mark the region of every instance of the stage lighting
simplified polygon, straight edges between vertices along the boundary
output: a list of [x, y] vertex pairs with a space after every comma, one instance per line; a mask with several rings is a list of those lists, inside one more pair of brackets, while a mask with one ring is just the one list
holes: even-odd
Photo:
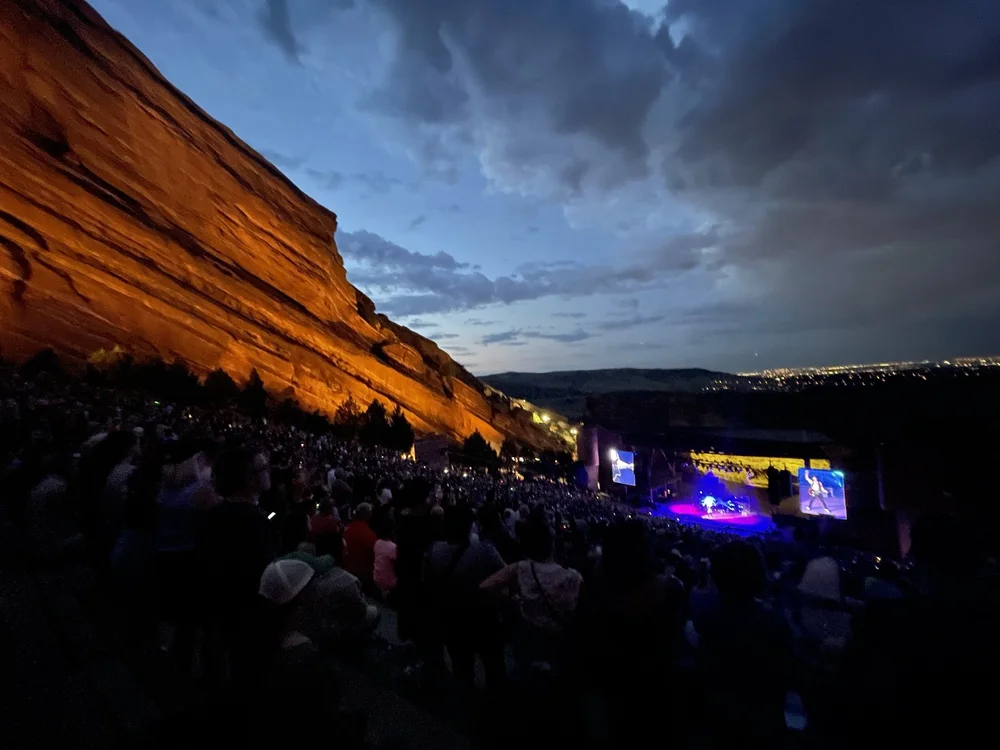
[[618, 458], [618, 452], [616, 449], [612, 448], [613, 449], [610, 449], [608, 454], [609, 458], [612, 462], [616, 461]]

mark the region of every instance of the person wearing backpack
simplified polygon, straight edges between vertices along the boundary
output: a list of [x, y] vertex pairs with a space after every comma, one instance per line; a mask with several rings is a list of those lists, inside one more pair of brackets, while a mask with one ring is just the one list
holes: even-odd
[[513, 643], [516, 658], [522, 669], [540, 668], [551, 669], [560, 666], [575, 635], [578, 606], [584, 580], [579, 572], [556, 563], [553, 558], [554, 544], [552, 533], [547, 523], [540, 519], [532, 519], [524, 525], [521, 531], [521, 542], [527, 559], [507, 566], [482, 582], [481, 588], [488, 592], [508, 592], [519, 604], [520, 616]]

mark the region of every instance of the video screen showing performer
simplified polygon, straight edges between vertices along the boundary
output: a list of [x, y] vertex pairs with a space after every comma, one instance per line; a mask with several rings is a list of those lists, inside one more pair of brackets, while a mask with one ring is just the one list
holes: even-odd
[[612, 476], [612, 481], [615, 483], [630, 486], [635, 486], [635, 474], [634, 453], [627, 451], [621, 451], [614, 449], [609, 450], [609, 457], [611, 462]]
[[798, 474], [800, 497], [800, 512], [808, 515], [827, 516], [843, 520], [847, 519], [847, 511], [843, 472], [835, 471], [800, 468]]

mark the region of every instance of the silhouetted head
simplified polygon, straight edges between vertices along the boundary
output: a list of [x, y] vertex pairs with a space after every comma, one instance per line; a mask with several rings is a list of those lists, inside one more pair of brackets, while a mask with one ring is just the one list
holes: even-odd
[[389, 513], [381, 512], [374, 517], [372, 524], [372, 529], [379, 540], [393, 540], [395, 535], [395, 525], [392, 517]]
[[750, 601], [762, 592], [765, 582], [765, 573], [762, 559], [758, 551], [748, 543], [738, 540], [724, 544], [716, 549], [710, 556], [711, 567], [710, 574], [721, 596], [726, 600], [737, 603]]
[[456, 544], [460, 545], [468, 542], [471, 532], [473, 520], [473, 516], [470, 510], [464, 507], [453, 506], [446, 510], [444, 516], [444, 532], [445, 540], [450, 544]]
[[338, 534], [327, 533], [317, 536], [315, 543], [315, 548], [316, 556], [321, 556], [330, 555], [338, 565], [342, 558], [343, 546], [342, 537]]
[[603, 568], [610, 582], [617, 585], [634, 585], [645, 581], [655, 574], [652, 551], [649, 537], [645, 527], [640, 521], [632, 521], [614, 526], [607, 531], [603, 547]]
[[553, 558], [554, 544], [552, 533], [547, 523], [540, 519], [534, 518], [522, 526], [520, 537], [527, 558], [536, 562], [546, 562]]
[[485, 506], [478, 512], [478, 524], [480, 529], [487, 534], [495, 534], [501, 529], [502, 523], [499, 511], [493, 506]]
[[216, 458], [213, 468], [215, 487], [218, 494], [225, 498], [233, 498], [250, 499], [258, 497], [262, 491], [266, 491], [270, 486], [270, 469], [268, 461], [263, 455], [246, 448], [237, 448], [224, 451]]

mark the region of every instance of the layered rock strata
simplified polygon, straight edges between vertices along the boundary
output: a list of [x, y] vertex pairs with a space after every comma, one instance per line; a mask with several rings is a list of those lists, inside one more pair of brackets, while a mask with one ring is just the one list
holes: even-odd
[[292, 396], [305, 407], [331, 413], [349, 396], [363, 404], [377, 398], [400, 405], [418, 431], [462, 438], [477, 430], [496, 444], [507, 434], [541, 447], [550, 439], [532, 427], [530, 415], [492, 394], [434, 343], [378, 315], [371, 301], [349, 283], [335, 243], [336, 216], [301, 192], [272, 165], [170, 84], [140, 52], [81, 0], [0, 0], [0, 346], [5, 357], [25, 358], [47, 346], [71, 361], [82, 362], [95, 350], [119, 345], [141, 356], [181, 359], [202, 374], [220, 366], [239, 380], [256, 367], [268, 389], [280, 397]]

